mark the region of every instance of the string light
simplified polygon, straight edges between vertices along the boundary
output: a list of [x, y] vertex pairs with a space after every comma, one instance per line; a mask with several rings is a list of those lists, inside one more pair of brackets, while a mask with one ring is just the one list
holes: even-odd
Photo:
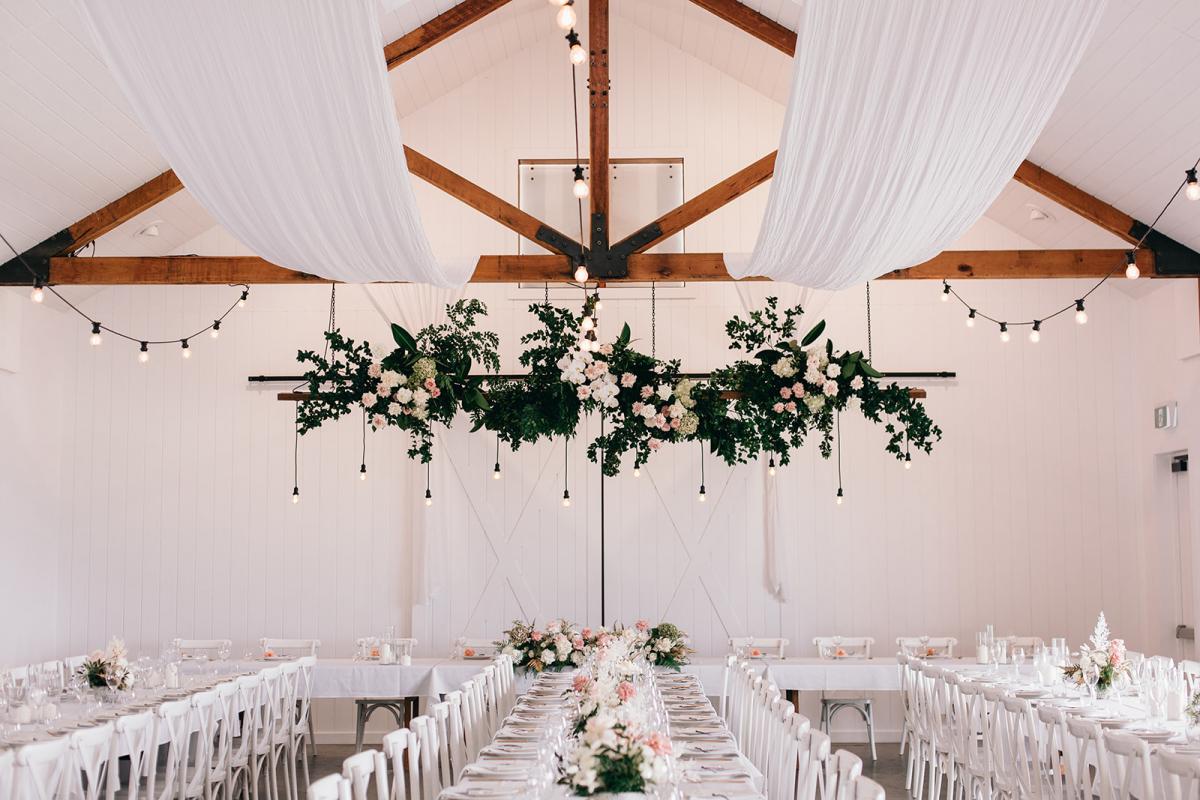
[[768, 475], [772, 477], [776, 475], [776, 467], [774, 459], [772, 454], [769, 458], [767, 471]]
[[1075, 320], [1079, 325], [1086, 324], [1088, 320], [1088, 316], [1085, 309], [1083, 299], [1079, 299], [1075, 301]]
[[588, 57], [587, 51], [582, 46], [576, 31], [572, 29], [567, 35], [566, 38], [569, 44], [569, 59], [573, 64], [580, 65], [584, 63]]
[[237, 302], [237, 307], [244, 308], [248, 299], [249, 290], [247, 289], [242, 292], [238, 301]]
[[99, 322], [92, 322], [91, 334], [89, 340], [90, 345], [94, 346], [98, 346], [102, 345], [101, 326]]
[[912, 461], [910, 453], [906, 452], [904, 460], [904, 467], [906, 470], [910, 470], [912, 466]]
[[496, 457], [493, 472], [492, 474], [493, 480], [501, 480], [502, 474], [499, 460], [500, 450], [500, 440], [498, 435], [496, 441]]
[[564, 5], [569, 1], [567, 0], [548, 0], [549, 5], [557, 7]]
[[45, 294], [43, 285], [41, 281], [37, 280], [31, 292], [30, 297], [33, 303], [42, 303], [44, 300]]
[[839, 487], [836, 494], [836, 504], [839, 506], [843, 505], [844, 497], [843, 488]]
[[1191, 201], [1200, 200], [1200, 181], [1197, 177], [1197, 168], [1186, 169], [1185, 188], [1185, 195]]
[[1000, 325], [1000, 334], [999, 334], [1001, 342], [1007, 343], [1011, 339], [1006, 322], [1001, 322]]
[[941, 298], [941, 302], [948, 302], [951, 296], [949, 284], [944, 280], [943, 283], [944, 289]]
[[574, 272], [574, 279], [578, 282], [582, 283], [587, 281], [589, 277], [589, 273], [585, 265], [580, 264]]
[[1041, 321], [1035, 320], [1029, 335], [1029, 341], [1032, 343], [1039, 343], [1041, 336], [1040, 331]]
[[1126, 256], [1126, 262], [1125, 277], [1130, 280], [1137, 279], [1140, 275], [1140, 270], [1136, 262], [1136, 251], [1130, 250]]
[[182, 358], [186, 359], [190, 359], [191, 355], [191, 351], [189, 345], [188, 339], [182, 339], [181, 342], [181, 352]]
[[291, 500], [293, 504], [298, 504], [300, 501], [300, 495], [299, 491], [298, 486], [294, 486]]
[[584, 331], [591, 331], [594, 327], [594, 322], [590, 316], [585, 315], [582, 319], [581, 326]]
[[576, 165], [573, 169], [574, 178], [572, 191], [574, 196], [578, 199], [582, 200], [588, 197], [590, 192], [588, 184], [584, 177], [584, 171], [582, 166]]
[[566, 30], [573, 28], [577, 22], [577, 16], [573, 6], [574, 0], [567, 0], [569, 1], [562, 5], [556, 16], [556, 23], [561, 29]]
[[564, 490], [562, 500], [562, 505], [565, 509], [571, 506], [571, 500], [568, 485], [568, 452], [569, 438], [564, 437]]
[[640, 478], [641, 472], [640, 467], [635, 466], [633, 470], [633, 477], [638, 478]]
[[141, 341], [138, 356], [138, 361], [141, 363], [145, 363], [149, 361], [148, 341]]
[[214, 320], [212, 327], [210, 331], [210, 336], [213, 340], [219, 338], [220, 320]]
[[976, 309], [969, 309], [969, 313], [966, 322], [966, 327], [973, 328], [975, 324], [976, 313]]

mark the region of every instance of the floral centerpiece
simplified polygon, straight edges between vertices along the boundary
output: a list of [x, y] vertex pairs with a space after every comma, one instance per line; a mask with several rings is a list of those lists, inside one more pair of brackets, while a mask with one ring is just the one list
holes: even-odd
[[547, 670], [556, 671], [577, 667], [584, 662], [585, 639], [576, 629], [575, 625], [564, 619], [556, 619], [548, 622], [543, 629], [515, 619], [510, 629], [503, 631], [503, 638], [494, 642], [503, 653], [512, 657], [516, 668], [540, 673]]
[[664, 622], [652, 627], [644, 620], [639, 620], [634, 627], [644, 634], [643, 651], [647, 660], [651, 665], [679, 671], [683, 666], [689, 663], [688, 656], [694, 651], [685, 644], [686, 634], [672, 623]]
[[659, 731], [648, 731], [632, 719], [623, 721], [618, 714], [603, 711], [588, 719], [582, 732], [564, 759], [560, 782], [568, 787], [576, 796], [590, 796], [602, 793], [646, 793], [653, 787], [670, 781], [670, 740]]
[[126, 646], [120, 638], [112, 637], [104, 650], [94, 650], [82, 663], [76, 672], [86, 679], [89, 686], [96, 688], [110, 688], [124, 691], [132, 688], [134, 680], [128, 661]]
[[1106, 694], [1121, 676], [1129, 677], [1131, 673], [1130, 665], [1126, 657], [1126, 648], [1123, 640], [1110, 638], [1110, 631], [1104, 613], [1100, 612], [1089, 642], [1080, 646], [1079, 661], [1062, 668], [1065, 680], [1078, 686], [1087, 686], [1086, 672], [1091, 669], [1098, 670], [1098, 679], [1095, 685], [1098, 694]]

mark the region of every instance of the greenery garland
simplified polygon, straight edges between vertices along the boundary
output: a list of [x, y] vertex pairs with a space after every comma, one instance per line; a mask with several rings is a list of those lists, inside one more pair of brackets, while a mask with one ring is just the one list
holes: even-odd
[[682, 374], [678, 360], [663, 361], [635, 350], [627, 324], [613, 342], [602, 344], [595, 353], [579, 346], [582, 316], [545, 303], [529, 306], [541, 326], [525, 336], [519, 362], [528, 372], [522, 380], [470, 375], [476, 361], [494, 373], [499, 369], [497, 335], [475, 329], [476, 318], [487, 313], [482, 301], [464, 300], [447, 307], [448, 324], [424, 327], [415, 337], [396, 324], [391, 327], [398, 348], [376, 361], [367, 343], [358, 344], [335, 331], [325, 334], [332, 357], [301, 350], [297, 359], [313, 366], [304, 376], [313, 397], [298, 404], [301, 434], [361, 407], [375, 430], [392, 425], [413, 435], [409, 456], [431, 461], [432, 423], [450, 426], [460, 408], [471, 416], [475, 430], [491, 430], [514, 449], [545, 437], [573, 437], [584, 414], [601, 413], [604, 432], [588, 443], [588, 456], [608, 477], [618, 474], [624, 454], [631, 452], [638, 467], [666, 443], [705, 440], [712, 452], [730, 464], [742, 463], [769, 452], [785, 464], [811, 434], [820, 435], [820, 453], [829, 458], [838, 413], [856, 409], [872, 422], [883, 423], [889, 437], [885, 449], [903, 461], [912, 448], [928, 453], [942, 433], [903, 386], [879, 383], [881, 376], [860, 352], [836, 352], [831, 341], [814, 347], [826, 327], [822, 320], [797, 341], [796, 324], [804, 311], [798, 306], [779, 311], [777, 298], [770, 297], [763, 309], [726, 323], [731, 349], [751, 354], [699, 381]]

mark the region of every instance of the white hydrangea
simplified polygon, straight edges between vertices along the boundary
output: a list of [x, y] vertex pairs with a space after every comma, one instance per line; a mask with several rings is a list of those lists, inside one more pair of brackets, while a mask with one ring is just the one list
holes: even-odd
[[776, 361], [771, 368], [773, 373], [780, 377], [789, 378], [795, 375], [797, 370], [793, 359], [789, 356], [784, 356]]

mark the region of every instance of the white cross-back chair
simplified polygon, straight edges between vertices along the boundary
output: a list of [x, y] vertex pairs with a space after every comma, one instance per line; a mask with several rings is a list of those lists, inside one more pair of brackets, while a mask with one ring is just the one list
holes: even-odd
[[190, 699], [163, 702], [156, 712], [158, 728], [166, 733], [167, 749], [163, 763], [163, 770], [151, 777], [149, 785], [158, 793], [158, 800], [170, 800], [181, 796], [181, 785], [184, 766], [188, 760], [190, 739], [192, 710]]
[[[828, 733], [831, 732], [833, 718], [842, 710], [851, 709], [857, 712], [862, 718], [865, 725], [873, 761], [877, 760], [872, 700], [866, 697], [856, 697], [822, 696], [821, 729]], [[855, 637], [830, 636], [826, 637], [816, 637], [812, 640], [821, 659], [870, 658], [874, 641], [873, 637]]]
[[232, 639], [191, 639], [175, 638], [172, 643], [174, 647], [182, 658], [206, 658], [213, 661], [218, 658], [221, 652], [231, 653], [232, 647]]
[[958, 641], [955, 637], [935, 636], [918, 636], [914, 637], [897, 637], [896, 644], [899, 652], [905, 655], [921, 658], [951, 658]]
[[863, 761], [856, 755], [848, 751], [840, 749], [832, 754], [827, 763], [824, 796], [827, 800], [849, 800], [853, 797], [852, 792], [852, 782], [862, 774]]
[[954, 740], [956, 782], [962, 795], [968, 798], [979, 797], [988, 798], [992, 797], [992, 782], [991, 753], [986, 743], [990, 734], [987, 702], [981, 684], [963, 680], [955, 685], [951, 695], [954, 711], [951, 721], [951, 729]]
[[1005, 695], [1000, 698], [995, 710], [994, 737], [999, 743], [997, 750], [1002, 756], [994, 760], [993, 796], [1009, 800], [1023, 800], [1043, 797], [1048, 787], [1043, 780], [1042, 755], [1039, 749], [1039, 726], [1031, 705], [1027, 700]]
[[783, 659], [789, 642], [787, 638], [769, 637], [731, 637], [728, 643], [734, 655], [739, 655], [743, 658], [766, 658]]
[[261, 680], [259, 696], [256, 702], [257, 713], [248, 754], [249, 782], [257, 800], [258, 787], [263, 786], [271, 799], [279, 796], [278, 776], [275, 768], [276, 732], [280, 724], [280, 717], [285, 715], [284, 698], [286, 683], [281, 665], [261, 670], [259, 676]]
[[262, 678], [259, 674], [238, 677], [233, 684], [232, 696], [222, 694], [223, 724], [227, 724], [231, 738], [226, 776], [225, 795], [230, 800], [237, 795], [240, 787], [244, 795], [253, 793], [250, 783], [252, 770], [250, 764], [253, 745], [261, 720]]
[[445, 702], [448, 716], [447, 723], [447, 748], [450, 765], [449, 780], [450, 785], [457, 783], [467, 762], [467, 749], [463, 719], [463, 693], [460, 689], [447, 694]]
[[296, 657], [307, 656], [316, 656], [321, 643], [319, 639], [299, 638], [294, 639], [265, 637], [260, 639], [260, 645], [264, 654], [269, 652], [275, 656], [292, 656]]
[[827, 766], [831, 757], [831, 741], [828, 735], [811, 727], [807, 718], [800, 717], [803, 721], [804, 733], [800, 734], [800, 741], [798, 749], [799, 771], [797, 782], [797, 800], [816, 800], [819, 788], [824, 796]]
[[1200, 758], [1193, 754], [1177, 753], [1164, 749], [1156, 754], [1162, 780], [1163, 800], [1200, 800]]
[[1101, 771], [1102, 781], [1102, 797], [1106, 800], [1130, 800], [1135, 797], [1144, 800], [1154, 797], [1154, 783], [1149, 744], [1144, 740], [1131, 734], [1108, 729], [1103, 735], [1104, 742], [1103, 757], [1105, 762]]
[[864, 776], [859, 776], [852, 781], [851, 791], [846, 796], [851, 800], [884, 800], [885, 796], [885, 790], [876, 782], [871, 779]]
[[[418, 716], [411, 721], [410, 730], [416, 745], [415, 750], [418, 762], [420, 796], [425, 800], [436, 800], [442, 788], [438, 773], [438, 744], [433, 720], [427, 716]], [[413, 749], [410, 742], [410, 758]]]
[[391, 768], [390, 800], [407, 800], [411, 796], [416, 798], [419, 794], [419, 787], [416, 780], [412, 780], [410, 785], [408, 755], [411, 732], [407, 729], [399, 729], [386, 734], [382, 741], [382, 751]]
[[429, 710], [437, 745], [436, 760], [440, 786], [444, 787], [452, 785], [456, 782], [451, 765], [450, 752], [450, 737], [449, 728], [450, 706], [449, 702], [443, 702], [432, 705]]
[[16, 751], [14, 765], [15, 797], [25, 800], [54, 800], [67, 794], [67, 774], [71, 767], [69, 737], [59, 738], [23, 746]]
[[115, 728], [112, 721], [101, 725], [76, 731], [69, 736], [70, 766], [66, 775], [67, 797], [77, 800], [101, 800], [109, 795], [110, 782], [109, 771], [112, 767], [113, 744]]
[[294, 788], [297, 784], [297, 765], [295, 759], [291, 758], [295, 744], [294, 738], [296, 721], [297, 696], [300, 689], [300, 666], [298, 660], [279, 665], [280, 676], [279, 691], [276, 696], [276, 703], [273, 713], [273, 724], [271, 728], [271, 770], [274, 775], [282, 765], [286, 789], [289, 797], [295, 797]]
[[369, 787], [373, 784], [375, 788], [375, 797], [387, 800], [388, 796], [387, 771], [385, 756], [379, 750], [369, 749], [350, 756], [343, 761], [342, 776], [349, 781], [353, 800], [368, 800]]
[[342, 776], [337, 774], [333, 774], [324, 777], [309, 785], [307, 792], [307, 800], [352, 800], [350, 782]]
[[[1101, 796], [1107, 780], [1105, 772], [1107, 759], [1104, 755], [1104, 741], [1101, 727], [1097, 722], [1072, 715], [1066, 715], [1065, 719], [1069, 751], [1066, 755], [1066, 779], [1067, 797], [1073, 800], [1090, 800], [1094, 797]], [[1089, 761], [1089, 755], [1094, 755], [1095, 763], [1094, 771]]]
[[212, 765], [215, 753], [214, 745], [219, 721], [219, 702], [215, 691], [203, 691], [190, 696], [189, 727], [192, 733], [188, 748], [188, 757], [181, 765], [181, 800], [189, 798], [210, 798], [214, 783], [223, 783], [223, 774], [214, 780]]
[[1038, 705], [1035, 713], [1039, 729], [1037, 740], [1040, 744], [1042, 769], [1048, 797], [1061, 798], [1067, 794], [1067, 780], [1068, 771], [1066, 760], [1070, 754], [1070, 743], [1067, 738], [1065, 716], [1062, 709], [1049, 704]]
[[[137, 800], [144, 797], [153, 800], [154, 794], [155, 763], [158, 749], [158, 717], [152, 710], [135, 714], [122, 715], [115, 720], [110, 765], [121, 763], [117, 755], [127, 755], [128, 772], [124, 780], [127, 800]], [[108, 777], [113, 793], [121, 788], [120, 769], [110, 766]], [[0, 791], [0, 797], [6, 796]]]

